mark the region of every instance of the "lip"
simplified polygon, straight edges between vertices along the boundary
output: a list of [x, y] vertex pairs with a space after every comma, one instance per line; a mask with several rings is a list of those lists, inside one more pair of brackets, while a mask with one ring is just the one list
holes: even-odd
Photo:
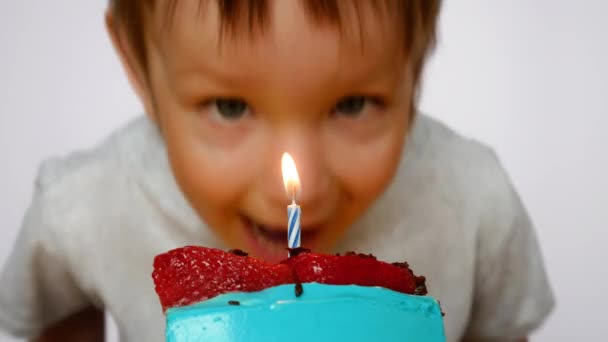
[[[241, 215], [241, 224], [245, 238], [246, 250], [254, 256], [270, 262], [278, 262], [288, 257], [287, 246], [287, 230], [286, 223], [283, 227], [279, 226], [269, 226], [253, 221], [249, 216]], [[320, 229], [317, 227], [302, 227], [302, 246], [314, 250], [318, 237]]]

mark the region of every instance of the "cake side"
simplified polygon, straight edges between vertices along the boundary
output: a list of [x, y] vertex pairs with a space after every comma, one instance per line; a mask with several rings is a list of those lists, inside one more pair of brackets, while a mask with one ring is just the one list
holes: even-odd
[[166, 341], [171, 342], [204, 341], [251, 342], [264, 341], [412, 341], [443, 342], [445, 338], [442, 315], [438, 302], [432, 297], [408, 295], [383, 288], [351, 285], [327, 285], [315, 283], [305, 283], [303, 295], [296, 297], [294, 293], [294, 284], [276, 286], [254, 293], [237, 292], [224, 294], [196, 304], [168, 309], [166, 313], [167, 318]]

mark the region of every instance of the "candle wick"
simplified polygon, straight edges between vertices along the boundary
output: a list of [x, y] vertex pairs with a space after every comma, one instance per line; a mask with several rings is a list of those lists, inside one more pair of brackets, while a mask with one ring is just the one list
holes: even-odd
[[296, 204], [295, 197], [296, 199], [297, 193], [297, 187], [293, 184], [289, 184], [289, 185], [287, 189], [287, 193], [288, 197], [292, 199], [292, 204]]

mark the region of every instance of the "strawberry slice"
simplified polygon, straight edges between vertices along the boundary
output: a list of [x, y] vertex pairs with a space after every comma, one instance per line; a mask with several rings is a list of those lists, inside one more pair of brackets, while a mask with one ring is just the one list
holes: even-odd
[[343, 256], [311, 253], [303, 248], [290, 251], [292, 256], [278, 264], [273, 264], [247, 256], [247, 254], [239, 250], [228, 252], [211, 248], [188, 246], [159, 255], [155, 258], [153, 276], [156, 291], [159, 296], [163, 310], [172, 307], [187, 305], [198, 302], [229, 292], [253, 292], [284, 284], [296, 284], [295, 291], [296, 296], [300, 295], [303, 289], [301, 283], [315, 282], [333, 285], [345, 285], [378, 286], [404, 293], [426, 295], [425, 279], [414, 275], [406, 263], [397, 263], [391, 264], [379, 261], [371, 255], [358, 254], [350, 252]]
[[423, 279], [418, 279], [405, 263], [391, 264], [377, 260], [374, 256], [350, 252], [342, 256], [311, 253], [301, 253], [294, 257], [288, 259], [283, 262], [293, 269], [296, 280], [303, 283], [314, 282], [336, 285], [378, 286], [404, 293], [411, 294], [422, 292]]
[[270, 264], [260, 260], [249, 257], [244, 253], [239, 251], [231, 253], [216, 249], [192, 246], [182, 247], [154, 257], [154, 270], [152, 275], [156, 291], [159, 296], [163, 310], [171, 307], [187, 305], [211, 298], [224, 293], [233, 292], [252, 292], [275, 286], [294, 282], [291, 269], [285, 264]]

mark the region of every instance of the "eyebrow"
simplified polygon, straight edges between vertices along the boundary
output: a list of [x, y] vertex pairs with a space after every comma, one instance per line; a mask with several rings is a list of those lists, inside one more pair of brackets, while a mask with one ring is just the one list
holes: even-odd
[[[219, 96], [224, 92], [228, 93], [237, 92], [246, 92], [250, 94], [262, 91], [264, 84], [268, 82], [263, 73], [256, 74], [244, 73], [239, 70], [218, 68], [203, 62], [204, 63], [195, 63], [180, 72], [178, 76], [179, 81], [177, 87], [178, 92], [189, 97], [199, 96], [202, 89], [213, 89], [210, 95]], [[385, 92], [387, 87], [395, 85], [401, 77], [386, 63], [379, 62], [364, 68], [355, 68], [356, 72], [351, 73], [341, 67], [337, 76], [327, 80], [327, 85], [331, 88], [330, 92], [340, 93], [353, 90], [360, 91], [361, 95], [369, 93], [374, 95]]]

